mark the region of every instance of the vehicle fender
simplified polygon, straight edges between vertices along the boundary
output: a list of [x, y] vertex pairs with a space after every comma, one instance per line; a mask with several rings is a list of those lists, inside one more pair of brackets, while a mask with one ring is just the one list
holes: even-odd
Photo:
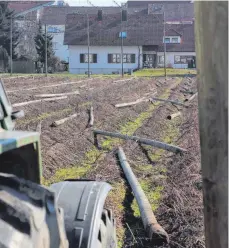
[[109, 191], [111, 190], [111, 186], [107, 183], [103, 182], [89, 181], [81, 181], [83, 180], [75, 181], [71, 180], [52, 184], [50, 188], [56, 193], [56, 198], [58, 206], [64, 210], [64, 215], [65, 225], [68, 241], [69, 239], [69, 248], [73, 247], [86, 248], [92, 247], [96, 248], [95, 244], [97, 243], [101, 217], [104, 206], [105, 201]]

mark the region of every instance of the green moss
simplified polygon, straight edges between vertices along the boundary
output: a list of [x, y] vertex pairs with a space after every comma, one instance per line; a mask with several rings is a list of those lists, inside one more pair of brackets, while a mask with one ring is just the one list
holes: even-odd
[[123, 181], [121, 182], [120, 182], [112, 184], [112, 188], [113, 188], [108, 197], [112, 202], [117, 207], [119, 211], [123, 211], [124, 209], [123, 202], [125, 198], [126, 192], [126, 187]]
[[107, 138], [101, 143], [101, 147], [104, 149], [111, 150], [114, 144], [115, 144], [119, 143], [119, 139], [111, 138]]
[[103, 153], [95, 148], [91, 150], [90, 149], [87, 153], [86, 151], [84, 162], [84, 164], [88, 164], [90, 165], [95, 163], [101, 155]]
[[42, 184], [48, 186], [53, 183], [61, 181], [68, 179], [75, 179], [83, 177], [90, 168], [89, 166], [85, 167], [75, 166], [68, 168], [63, 168], [58, 170], [52, 178], [48, 180], [44, 179], [43, 180]]
[[36, 122], [49, 118], [49, 117], [61, 115], [61, 114], [71, 112], [72, 110], [71, 108], [68, 108], [60, 110], [47, 113], [43, 113], [40, 115], [36, 117], [30, 118], [28, 118], [24, 120], [19, 120], [18, 119], [17, 124], [28, 124], [32, 122]]
[[[163, 186], [157, 186], [155, 187], [151, 186], [151, 181], [149, 180], [142, 180], [141, 179], [140, 184], [150, 203], [152, 208], [152, 211], [154, 211], [158, 208], [161, 196], [161, 194], [163, 190]], [[135, 198], [131, 206], [135, 217], [140, 217], [140, 211], [138, 205], [136, 201], [136, 199]]]
[[[125, 199], [126, 193], [126, 186], [123, 180], [122, 182], [121, 182], [119, 182], [112, 184], [112, 191], [109, 193], [107, 201], [112, 203], [113, 206], [116, 206], [117, 216], [122, 216], [125, 210], [123, 203]], [[124, 247], [123, 246], [123, 243], [125, 231], [125, 228], [123, 227], [117, 227], [116, 234], [117, 232], [118, 246], [120, 248]]]
[[84, 177], [91, 168], [92, 165], [98, 160], [102, 159], [103, 157], [101, 156], [103, 153], [95, 148], [92, 149], [85, 153], [85, 157], [81, 163], [79, 164], [81, 165], [75, 165], [70, 167], [59, 169], [58, 169], [54, 175], [54, 176], [49, 179], [43, 179], [43, 184], [47, 186], [48, 186], [53, 183], [65, 180], [71, 178], [77, 178]]
[[[155, 77], [160, 76], [164, 76], [164, 68], [159, 68], [161, 69], [145, 69], [139, 70], [134, 73], [134, 76], [153, 76]], [[196, 70], [186, 69], [167, 69], [166, 68], [167, 76], [178, 75], [196, 75]]]
[[118, 242], [117, 246], [119, 247], [117, 248], [123, 248], [124, 243], [125, 229], [123, 228], [119, 228], [121, 227], [117, 228], [116, 232], [118, 241], [116, 242]]
[[90, 101], [86, 102], [85, 102], [79, 105], [79, 107], [87, 107], [92, 105], [92, 102]]

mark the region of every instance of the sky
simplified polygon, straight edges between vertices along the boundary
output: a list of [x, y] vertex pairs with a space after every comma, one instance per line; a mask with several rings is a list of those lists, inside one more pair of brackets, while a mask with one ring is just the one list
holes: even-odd
[[[90, 0], [91, 3], [96, 6], [118, 6], [112, 1], [114, 0]], [[71, 6], [91, 6], [89, 5], [88, 5], [87, 0], [66, 0], [69, 4]], [[120, 4], [120, 3], [125, 2], [127, 1], [124, 0], [116, 0], [116, 2]]]

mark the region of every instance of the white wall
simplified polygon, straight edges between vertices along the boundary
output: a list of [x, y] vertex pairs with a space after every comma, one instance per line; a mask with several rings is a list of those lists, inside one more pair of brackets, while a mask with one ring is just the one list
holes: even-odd
[[55, 56], [56, 56], [61, 60], [65, 60], [67, 63], [69, 59], [69, 53], [68, 46], [66, 45], [64, 45], [64, 37], [65, 25], [47, 25], [47, 32], [51, 26], [51, 28], [56, 28], [60, 31], [57, 33], [48, 33], [53, 36], [53, 40]]
[[[178, 69], [184, 69], [188, 68], [188, 64], [175, 64], [174, 62], [174, 58], [176, 55], [179, 56], [184, 56], [182, 55], [189, 56], [196, 56], [196, 53], [194, 52], [167, 52], [166, 55], [166, 65], [171, 64], [172, 64], [172, 67]], [[158, 52], [157, 56], [164, 56], [164, 53], [162, 52]], [[163, 68], [164, 64], [159, 64], [158, 62], [158, 66]], [[158, 61], [159, 63], [159, 60]]]
[[[90, 71], [94, 74], [112, 74], [112, 72], [117, 72], [121, 73], [121, 63], [116, 64], [114, 63], [108, 63], [108, 54], [112, 54], [119, 53], [121, 54], [121, 47], [119, 46], [91, 46], [90, 49], [90, 53], [95, 54], [97, 54], [97, 63], [90, 63]], [[80, 54], [87, 54], [87, 46], [69, 46], [69, 69], [70, 73], [79, 74], [83, 74], [87, 71], [88, 65], [87, 63], [80, 63]], [[138, 67], [138, 60], [139, 56], [142, 52], [142, 47], [134, 46], [124, 46], [123, 51], [123, 53], [135, 54], [135, 63], [124, 63], [124, 71], [127, 72], [129, 68], [130, 69], [137, 69]], [[140, 62], [140, 67], [142, 67], [142, 58]]]

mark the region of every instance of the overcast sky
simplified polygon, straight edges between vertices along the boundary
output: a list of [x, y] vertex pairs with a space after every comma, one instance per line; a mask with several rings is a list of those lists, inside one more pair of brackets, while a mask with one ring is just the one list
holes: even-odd
[[[96, 6], [113, 6], [117, 5], [112, 1], [114, 0], [90, 0], [91, 3]], [[87, 0], [65, 0], [70, 4], [68, 5], [75, 6], [88, 6]], [[127, 1], [123, 0], [116, 0], [116, 2], [120, 3], [125, 2]]]

